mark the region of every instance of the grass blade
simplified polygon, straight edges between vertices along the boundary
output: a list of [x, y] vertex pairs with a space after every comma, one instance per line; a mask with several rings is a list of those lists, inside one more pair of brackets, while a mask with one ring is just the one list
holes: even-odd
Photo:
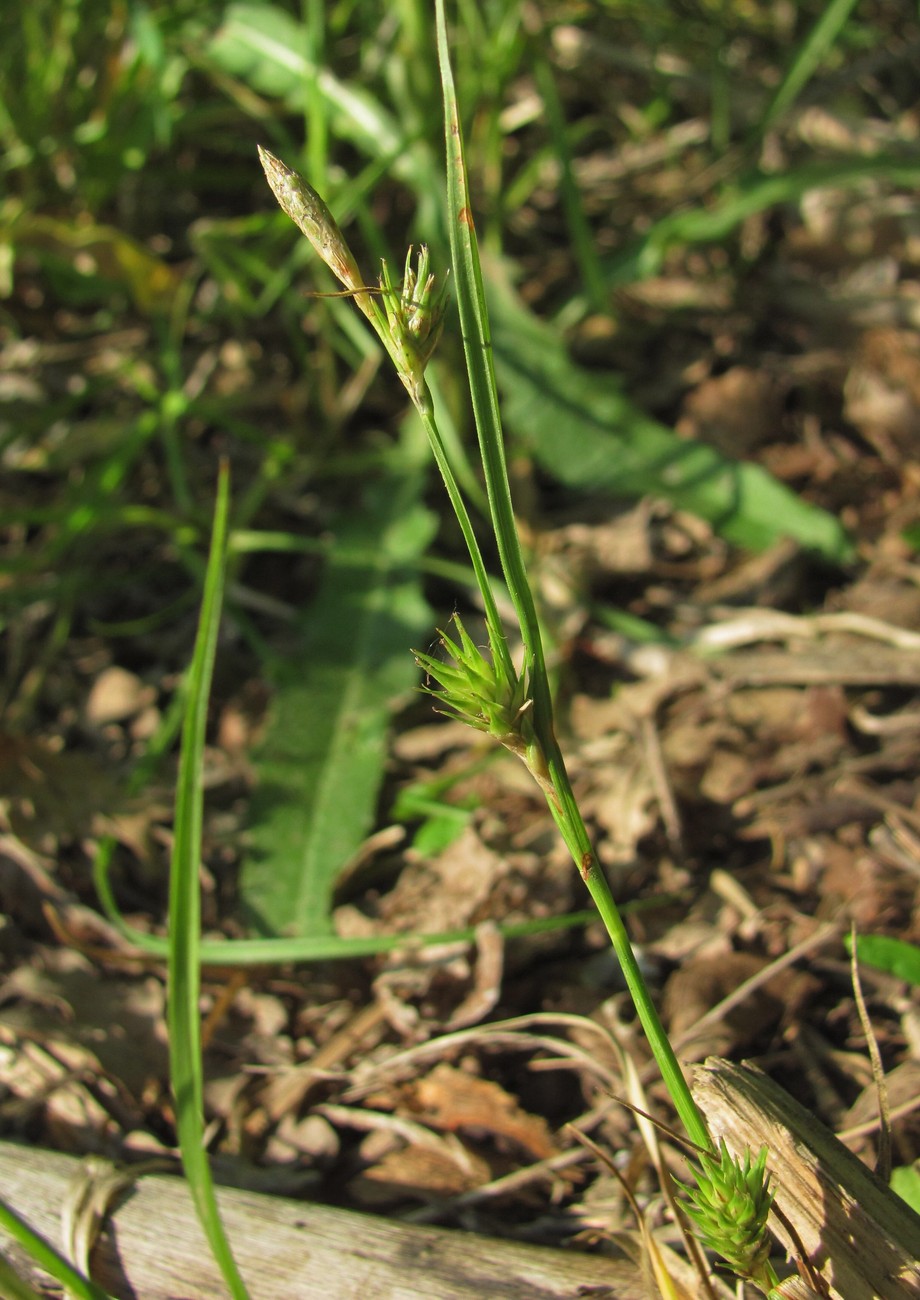
[[560, 170], [559, 187], [574, 258], [579, 270], [583, 291], [593, 311], [603, 313], [609, 309], [608, 294], [592, 231], [587, 219], [575, 175], [569, 139], [569, 129], [551, 65], [545, 53], [546, 43], [542, 38], [531, 42], [535, 79], [544, 107], [548, 127], [552, 137], [553, 152]]
[[[447, 146], [448, 213], [452, 266], [473, 408], [492, 521], [504, 575], [519, 621], [529, 658], [542, 666], [542, 652], [535, 609], [521, 553], [508, 482], [487, 306], [470, 199], [457, 101], [448, 48], [442, 2], [437, 7], [439, 57], [443, 88]], [[535, 713], [549, 717], [548, 700], [534, 699]]]
[[[64, 1287], [69, 1294], [77, 1300], [110, 1300], [107, 1293], [81, 1274], [39, 1233], [31, 1227], [0, 1198], [0, 1231], [20, 1245], [40, 1267]], [[10, 1300], [39, 1300], [39, 1294], [16, 1274], [7, 1260], [0, 1256], [0, 1294]]]
[[247, 1290], [238, 1271], [220, 1219], [204, 1142], [203, 1078], [199, 1005], [200, 983], [200, 911], [199, 870], [203, 809], [203, 760], [208, 704], [221, 614], [229, 507], [229, 472], [225, 465], [220, 472], [211, 544], [195, 648], [186, 686], [186, 704], [175, 813], [174, 842], [170, 879], [168, 997], [168, 1023], [171, 1080], [176, 1110], [176, 1122], [183, 1164], [198, 1217], [234, 1300], [246, 1300]]
[[758, 134], [765, 134], [779, 117], [791, 106], [837, 39], [856, 4], [856, 0], [831, 0], [797, 51], [758, 128]]
[[880, 155], [872, 157], [850, 158], [814, 162], [777, 174], [754, 171], [729, 184], [708, 205], [673, 212], [656, 221], [642, 237], [605, 262], [604, 270], [609, 288], [620, 287], [658, 274], [664, 266], [667, 253], [673, 248], [689, 244], [717, 243], [727, 238], [746, 219], [781, 204], [795, 204], [811, 191], [821, 188], [858, 189], [875, 180], [914, 189], [920, 182], [920, 165], [910, 156]]

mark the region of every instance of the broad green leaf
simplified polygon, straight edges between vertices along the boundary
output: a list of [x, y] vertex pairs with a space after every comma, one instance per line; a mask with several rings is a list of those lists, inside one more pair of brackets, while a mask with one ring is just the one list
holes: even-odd
[[892, 1171], [890, 1187], [920, 1215], [920, 1170], [917, 1165], [898, 1167]]
[[876, 935], [861, 935], [856, 938], [857, 955], [860, 962], [891, 974], [914, 985], [920, 986], [920, 947], [892, 937]]
[[[411, 652], [431, 628], [432, 618], [422, 594], [417, 565], [434, 535], [435, 518], [420, 502], [425, 473], [396, 457], [388, 475], [365, 486], [359, 507], [339, 518], [333, 528], [343, 552], [337, 558], [335, 546], [316, 597], [304, 614], [300, 646], [277, 676], [268, 734], [254, 762], [258, 781], [251, 810], [250, 850], [242, 871], [241, 900], [246, 919], [263, 935], [329, 935], [331, 898], [339, 872], [362, 844], [372, 825], [384, 771], [386, 738], [393, 702], [417, 683], [418, 675]], [[348, 553], [370, 556], [364, 563], [346, 559]]]
[[[259, 93], [287, 101], [290, 107], [302, 107], [307, 69], [305, 56], [306, 43], [302, 25], [292, 14], [275, 5], [238, 3], [227, 6], [222, 24], [207, 44], [207, 56], [222, 70], [238, 77]], [[315, 76], [315, 69], [309, 68], [309, 73]]]
[[495, 364], [507, 423], [548, 473], [569, 487], [607, 492], [618, 497], [658, 496], [709, 521], [717, 531], [732, 543], [759, 551], [786, 536], [833, 562], [845, 561], [852, 553], [851, 543], [839, 522], [828, 513], [803, 501], [754, 463], [732, 461], [704, 443], [677, 437], [670, 429], [646, 415], [623, 394], [616, 378], [584, 369], [570, 360], [561, 336], [549, 325], [538, 320], [521, 303], [500, 271], [494, 267], [488, 281]]

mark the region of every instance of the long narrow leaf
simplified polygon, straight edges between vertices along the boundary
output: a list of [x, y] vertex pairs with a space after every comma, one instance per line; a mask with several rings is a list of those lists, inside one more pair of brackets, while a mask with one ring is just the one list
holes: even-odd
[[[424, 933], [399, 933], [352, 938], [343, 938], [333, 933], [311, 935], [294, 938], [272, 938], [204, 941], [199, 947], [199, 961], [202, 966], [227, 967], [259, 966], [372, 957], [402, 948], [410, 937], [418, 946], [433, 946], [476, 941], [476, 927], [468, 926], [454, 930]], [[506, 940], [564, 930], [588, 924], [597, 918], [593, 912], [579, 911], [572, 913], [499, 926], [499, 932]], [[124, 922], [116, 913], [111, 917], [122, 934], [141, 953], [165, 962], [169, 956], [169, 939], [135, 929]], [[634, 910], [627, 903], [623, 911]]]
[[[61, 1284], [77, 1300], [110, 1300], [107, 1294], [75, 1269], [43, 1236], [30, 1226], [0, 1198], [0, 1230], [4, 1235], [17, 1242], [43, 1270]], [[38, 1294], [15, 1273], [7, 1261], [0, 1258], [0, 1294], [10, 1300], [32, 1300]]]
[[444, 104], [447, 157], [448, 219], [453, 274], [472, 403], [494, 532], [504, 574], [530, 659], [536, 663], [534, 712], [548, 724], [549, 700], [543, 697], [542, 651], [536, 613], [523, 561], [510, 494], [493, 358], [489, 319], [467, 179], [462, 131], [449, 52], [443, 2], [437, 4], [437, 35]]
[[187, 697], [178, 782], [170, 888], [169, 926], [168, 1021], [171, 1079], [182, 1160], [197, 1213], [220, 1269], [235, 1300], [246, 1300], [247, 1293], [221, 1222], [204, 1144], [203, 1081], [199, 1002], [200, 988], [200, 910], [199, 871], [203, 813], [203, 762], [208, 704], [221, 614], [229, 507], [229, 471], [223, 466], [220, 473], [211, 544], [195, 648], [186, 686]]
[[547, 42], [535, 39], [532, 43], [535, 80], [543, 103], [548, 126], [552, 136], [553, 150], [560, 171], [559, 186], [574, 258], [578, 267], [584, 292], [594, 311], [603, 312], [607, 310], [607, 291], [593, 233], [586, 216], [575, 172], [569, 140], [569, 129], [560, 95], [555, 82], [552, 66], [545, 52]]
[[753, 172], [729, 184], [707, 205], [670, 213], [652, 224], [645, 234], [606, 262], [604, 271], [609, 289], [620, 287], [660, 273], [670, 249], [688, 244], [715, 243], [724, 240], [746, 219], [781, 204], [798, 203], [806, 193], [820, 188], [857, 189], [874, 180], [915, 189], [920, 181], [920, 163], [907, 156], [880, 155], [810, 163], [776, 174]]
[[797, 51], [759, 126], [759, 134], [765, 133], [773, 124], [793, 103], [825, 57], [840, 34], [855, 5], [857, 0], [830, 0], [818, 19]]

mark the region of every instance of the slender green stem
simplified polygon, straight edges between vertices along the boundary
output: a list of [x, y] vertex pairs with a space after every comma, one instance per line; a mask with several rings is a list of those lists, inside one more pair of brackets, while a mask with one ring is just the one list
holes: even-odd
[[520, 626], [526, 652], [529, 687], [533, 703], [532, 725], [545, 765], [546, 781], [542, 781], [550, 810], [602, 918], [625, 977], [641, 1023], [679, 1115], [691, 1139], [707, 1151], [713, 1143], [657, 1013], [634, 954], [623, 920], [599, 865], [575, 798], [553, 727], [553, 707], [538, 618], [519, 541], [506, 466], [488, 316], [468, 189], [462, 136], [449, 57], [443, 3], [437, 3], [438, 38], [443, 88], [448, 158], [448, 194], [452, 263], [476, 424], [493, 526], [503, 571]]
[[[521, 627], [530, 663], [530, 683], [534, 701], [534, 728], [544, 756], [552, 793], [547, 792], [548, 806], [598, 910], [619, 961], [641, 1023], [678, 1112], [690, 1138], [702, 1148], [711, 1149], [711, 1139], [657, 1013], [631, 945], [626, 927], [597, 859], [573, 793], [564, 760], [552, 727], [552, 704], [538, 620], [519, 545], [511, 504], [510, 489], [502, 455], [498, 472], [494, 456], [491, 478], [487, 469], [490, 503], [504, 503], [511, 521], [509, 534], [504, 512], [492, 512], [496, 537], [506, 543], [500, 550], [502, 564]], [[418, 405], [441, 474], [461, 527], [490, 617], [489, 608], [498, 619], [479, 548], [460, 492], [447, 463], [431, 404], [425, 409]], [[506, 638], [502, 635], [500, 644], [506, 647]]]
[[167, 1022], [170, 1052], [170, 1072], [180, 1150], [196, 1213], [234, 1300], [247, 1300], [248, 1293], [238, 1269], [221, 1220], [204, 1143], [204, 1105], [200, 1010], [200, 904], [199, 881], [203, 810], [203, 757], [209, 698], [218, 638], [224, 585], [226, 546], [230, 503], [229, 470], [225, 464], [220, 469], [211, 544], [194, 653], [187, 680], [176, 801], [173, 848], [170, 876]]
[[[707, 1125], [693, 1098], [679, 1063], [659, 1017], [638, 963], [619, 909], [594, 854], [563, 766], [560, 777], [554, 777], [554, 788], [566, 804], [566, 829], [557, 815], [556, 820], [602, 919], [621, 967], [641, 1024], [652, 1050], [666, 1086], [690, 1139], [700, 1147], [710, 1150], [714, 1147]], [[585, 862], [590, 862], [588, 869], [584, 869]]]
[[451, 468], [440, 432], [436, 422], [430, 392], [426, 384], [420, 399], [415, 401], [416, 408], [422, 420], [431, 448], [465, 541], [485, 608], [486, 620], [490, 635], [490, 644], [502, 657], [501, 667], [509, 676], [513, 674], [513, 665], [492, 589], [479, 546], [461, 491]]

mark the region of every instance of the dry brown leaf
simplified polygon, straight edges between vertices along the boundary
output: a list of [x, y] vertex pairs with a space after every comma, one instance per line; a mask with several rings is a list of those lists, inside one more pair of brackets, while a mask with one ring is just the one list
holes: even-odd
[[410, 1145], [402, 1149], [389, 1152], [349, 1182], [350, 1191], [365, 1205], [383, 1205], [405, 1196], [424, 1199], [457, 1196], [489, 1182], [491, 1171], [487, 1161], [464, 1148], [454, 1156], [447, 1150]]
[[156, 690], [151, 686], [146, 686], [137, 675], [123, 668], [113, 665], [103, 670], [96, 678], [86, 700], [84, 712], [87, 723], [94, 727], [103, 727], [108, 724], [125, 721], [151, 705], [156, 700]]
[[516, 1099], [497, 1084], [442, 1062], [424, 1078], [402, 1089], [403, 1101], [416, 1115], [434, 1128], [477, 1136], [487, 1135], [503, 1145], [510, 1144], [536, 1161], [557, 1155], [558, 1149], [551, 1139], [546, 1120], [523, 1111]]
[[659, 817], [657, 795], [649, 768], [644, 756], [636, 745], [624, 749], [622, 761], [607, 767], [599, 775], [598, 789], [586, 805], [604, 834], [597, 844], [597, 855], [605, 865], [613, 867], [632, 863], [635, 859], [640, 841], [654, 829]]
[[56, 1052], [63, 1047], [91, 1050], [96, 1064], [93, 1072], [120, 1081], [134, 1098], [139, 1098], [148, 1080], [165, 1078], [167, 1072], [163, 982], [153, 977], [128, 978], [101, 974], [77, 953], [64, 950], [46, 950], [40, 967], [36, 964], [20, 966], [3, 984], [0, 1023], [10, 1032], [53, 1045]]
[[58, 750], [42, 740], [4, 734], [0, 736], [0, 785], [9, 801], [8, 814], [11, 828], [29, 847], [38, 851], [47, 850], [61, 842], [80, 842], [92, 833], [94, 816], [100, 812], [115, 812], [124, 802], [113, 773], [91, 754]]
[[[754, 954], [734, 952], [687, 961], [672, 974], [665, 988], [664, 1011], [670, 1034], [676, 1038], [687, 1034], [702, 1016], [745, 981], [767, 967], [770, 962]], [[786, 969], [774, 975], [762, 986], [753, 990], [743, 1003], [729, 1011], [720, 1023], [706, 1030], [705, 1036], [691, 1042], [691, 1049], [694, 1059], [717, 1050], [723, 1054], [748, 1048], [760, 1035], [773, 1029], [785, 1015], [792, 1014], [814, 990], [815, 982], [807, 973]]]
[[765, 371], [738, 365], [720, 375], [707, 378], [685, 398], [678, 427], [679, 431], [714, 446], [724, 454], [736, 458], [749, 455], [765, 442], [778, 440], [782, 430], [782, 389], [775, 377]]

